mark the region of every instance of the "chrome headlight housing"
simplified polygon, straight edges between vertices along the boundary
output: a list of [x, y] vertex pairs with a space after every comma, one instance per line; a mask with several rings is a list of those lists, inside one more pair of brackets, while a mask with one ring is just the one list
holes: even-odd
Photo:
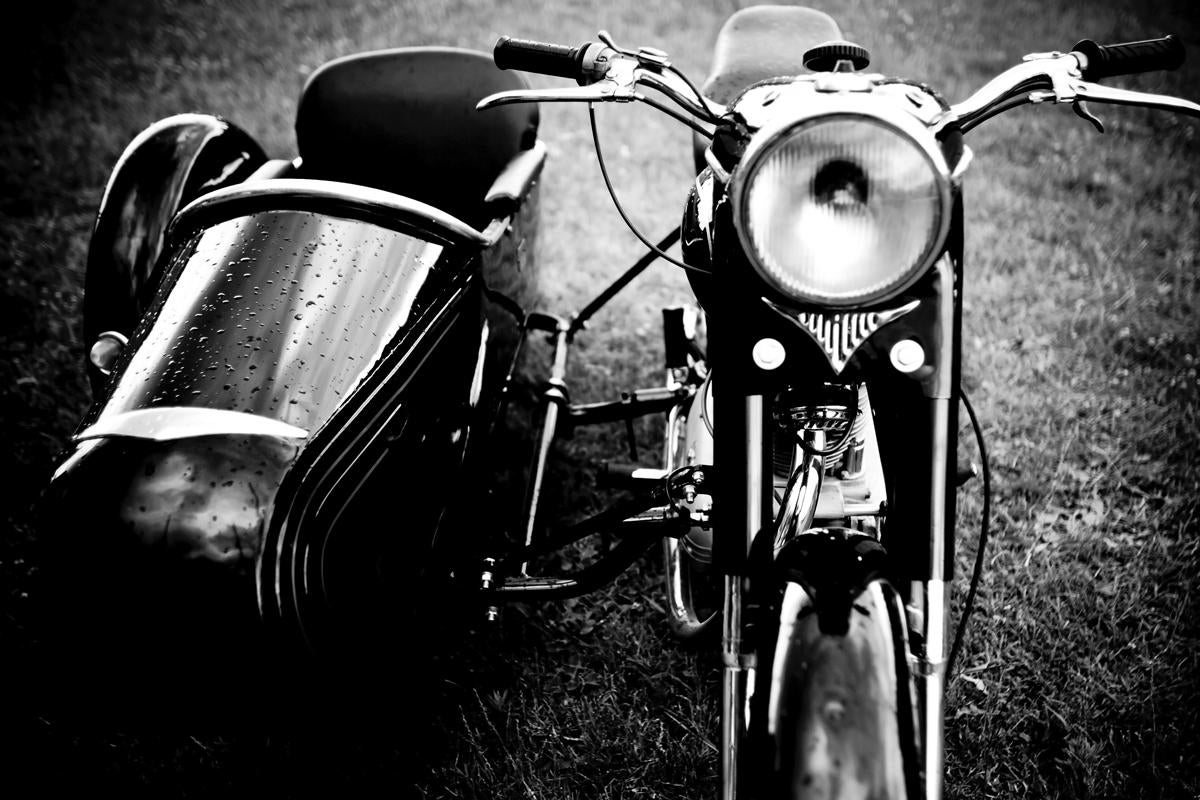
[[732, 177], [731, 188], [735, 224], [743, 247], [760, 276], [777, 292], [802, 303], [838, 307], [866, 306], [900, 293], [921, 276], [942, 248], [951, 222], [951, 174], [936, 139], [923, 123], [897, 107], [895, 99], [869, 95], [813, 95], [804, 114], [762, 130], [752, 139]]

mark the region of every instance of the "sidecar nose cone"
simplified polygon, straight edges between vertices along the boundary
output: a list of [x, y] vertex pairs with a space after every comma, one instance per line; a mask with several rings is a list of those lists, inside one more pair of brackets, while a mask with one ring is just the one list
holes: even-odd
[[160, 441], [120, 436], [79, 441], [75, 455], [55, 476], [42, 500], [40, 534], [43, 549], [40, 592], [50, 664], [45, 668], [53, 693], [66, 692], [89, 712], [109, 713], [109, 703], [136, 711], [195, 704], [196, 710], [244, 701], [248, 676], [271, 645], [257, 609], [256, 564], [284, 477], [301, 451], [297, 441], [272, 437], [223, 435]]
[[188, 560], [199, 559], [224, 564], [255, 558], [265, 528], [267, 509], [263, 503], [271, 487], [255, 485], [252, 472], [217, 453], [172, 448], [149, 452], [138, 466], [136, 479], [130, 482], [120, 502], [118, 513], [119, 524], [148, 546], [165, 548]]
[[204, 436], [159, 442], [120, 439], [89, 453], [77, 482], [65, 490], [67, 503], [87, 515], [92, 523], [108, 527], [113, 547], [140, 546], [175, 561], [190, 562], [201, 561], [245, 568], [257, 556], [283, 472], [298, 452], [297, 445], [282, 439], [254, 436]]

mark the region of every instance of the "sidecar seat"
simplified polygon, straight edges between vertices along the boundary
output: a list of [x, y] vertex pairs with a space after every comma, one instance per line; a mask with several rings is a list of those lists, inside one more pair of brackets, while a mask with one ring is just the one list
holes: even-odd
[[[843, 38], [838, 25], [828, 14], [802, 6], [761, 5], [745, 8], [730, 16], [718, 34], [710, 73], [702, 88], [706, 97], [726, 105], [733, 101], [743, 90], [757, 82], [779, 76], [791, 76], [810, 72], [803, 66], [803, 55], [811, 48], [822, 43]], [[697, 171], [705, 166], [704, 153], [708, 140], [698, 135], [694, 137]]]
[[458, 48], [425, 47], [382, 50], [343, 57], [324, 64], [309, 77], [301, 96], [295, 126], [301, 164], [298, 176], [355, 183], [401, 194], [444, 210], [479, 229], [490, 221], [484, 199], [489, 187], [513, 157], [535, 146], [539, 114], [535, 104], [510, 105], [478, 112], [474, 104], [493, 92], [529, 88], [520, 74], [496, 68], [489, 54]]

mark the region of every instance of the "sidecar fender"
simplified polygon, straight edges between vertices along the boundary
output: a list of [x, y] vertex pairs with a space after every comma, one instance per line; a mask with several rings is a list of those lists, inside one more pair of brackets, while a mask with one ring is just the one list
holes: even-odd
[[[181, 114], [162, 119], [142, 131], [126, 148], [114, 168], [103, 195], [89, 249], [85, 282], [83, 334], [85, 346], [89, 348], [101, 333], [114, 330], [128, 337], [152, 298], [161, 274], [158, 264], [169, 224], [179, 208], [203, 193], [243, 181], [267, 160], [261, 148], [248, 134], [219, 117], [199, 114]], [[89, 363], [86, 368], [95, 394], [103, 383], [105, 376]]]

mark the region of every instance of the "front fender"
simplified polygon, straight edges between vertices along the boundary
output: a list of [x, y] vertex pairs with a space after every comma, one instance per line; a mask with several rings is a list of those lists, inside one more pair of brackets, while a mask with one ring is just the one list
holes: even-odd
[[852, 800], [921, 797], [920, 751], [913, 683], [909, 672], [907, 637], [902, 599], [881, 574], [883, 551], [873, 539], [845, 529], [815, 529], [796, 538], [778, 557], [786, 580], [774, 636], [761, 649], [751, 727], [761, 739], [759, 774], [768, 776], [765, 797], [805, 797]]

